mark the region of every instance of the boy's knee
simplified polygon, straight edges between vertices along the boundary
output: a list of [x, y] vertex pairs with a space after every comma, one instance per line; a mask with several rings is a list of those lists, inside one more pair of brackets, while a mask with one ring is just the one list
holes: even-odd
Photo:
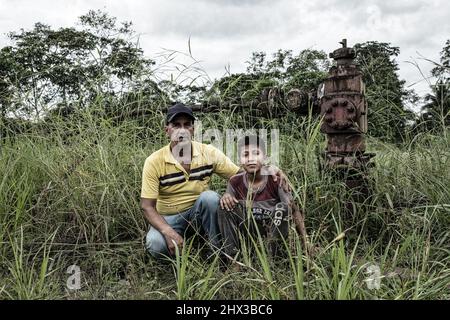
[[217, 212], [218, 218], [221, 219], [225, 218], [229, 215], [229, 211], [225, 210], [227, 209], [222, 209], [219, 205]]
[[222, 209], [219, 205], [217, 212], [217, 216], [219, 224], [221, 224], [225, 222], [230, 220], [231, 212], [225, 209]]
[[152, 256], [156, 258], [160, 258], [168, 254], [168, 250], [166, 242], [163, 236], [156, 230], [152, 228], [151, 229], [148, 233], [146, 239], [146, 247], [148, 251]]
[[236, 225], [236, 226], [242, 223], [245, 219], [245, 211], [242, 205], [240, 204], [236, 204], [232, 210], [222, 209], [219, 205], [217, 212], [217, 216], [219, 224], [220, 225], [227, 225], [231, 223], [232, 224]]

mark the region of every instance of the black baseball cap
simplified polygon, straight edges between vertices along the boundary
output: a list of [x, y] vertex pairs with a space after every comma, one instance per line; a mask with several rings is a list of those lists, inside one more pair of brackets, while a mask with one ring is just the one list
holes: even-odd
[[177, 116], [181, 114], [184, 114], [188, 116], [194, 121], [195, 119], [191, 108], [188, 107], [182, 103], [178, 103], [168, 108], [166, 119], [166, 124], [168, 124]]

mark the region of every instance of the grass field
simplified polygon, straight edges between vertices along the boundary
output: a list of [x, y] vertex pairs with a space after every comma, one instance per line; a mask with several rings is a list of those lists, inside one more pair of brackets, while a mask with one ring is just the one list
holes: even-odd
[[[376, 152], [375, 167], [370, 171], [371, 195], [362, 203], [354, 203], [352, 213], [345, 210], [349, 196], [342, 184], [318, 169], [318, 150], [324, 150], [325, 137], [319, 132], [318, 120], [290, 115], [277, 120], [253, 120], [243, 114], [220, 113], [200, 116], [204, 128], [249, 128], [255, 126], [279, 129], [281, 142], [281, 167], [291, 179], [296, 200], [306, 213], [306, 225], [311, 242], [316, 249], [315, 255], [306, 257], [294, 229], [287, 244], [290, 254], [286, 261], [272, 261], [258, 238], [246, 250], [241, 261], [243, 265], [238, 272], [221, 270], [217, 259], [205, 262], [198, 248], [200, 241], [188, 242], [182, 254], [172, 261], [163, 263], [152, 260], [144, 250], [143, 239], [148, 227], [139, 206], [141, 172], [145, 158], [168, 142], [161, 128], [162, 112], [156, 112], [153, 117], [116, 124], [85, 112], [68, 121], [57, 119], [1, 141], [0, 161], [0, 299], [343, 299], [450, 299], [450, 131], [438, 135], [422, 134], [401, 145], [388, 144], [368, 137], [368, 151]], [[66, 285], [70, 275], [66, 271], [70, 265], [77, 265], [81, 271], [81, 289], [69, 290]], [[210, 188], [223, 193], [225, 181], [215, 177]], [[366, 281], [380, 270], [380, 287], [376, 288]]]

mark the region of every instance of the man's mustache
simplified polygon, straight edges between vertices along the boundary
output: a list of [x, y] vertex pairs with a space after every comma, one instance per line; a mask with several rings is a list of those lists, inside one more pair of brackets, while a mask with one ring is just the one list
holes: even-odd
[[181, 141], [186, 140], [191, 140], [191, 135], [189, 134], [181, 134], [179, 135], [174, 135], [172, 136], [172, 140], [176, 141], [179, 140]]

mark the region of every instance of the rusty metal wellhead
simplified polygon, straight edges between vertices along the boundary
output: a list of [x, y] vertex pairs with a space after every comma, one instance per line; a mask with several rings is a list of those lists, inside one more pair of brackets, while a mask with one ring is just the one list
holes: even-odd
[[327, 146], [324, 154], [325, 160], [325, 168], [332, 169], [336, 172], [345, 174], [344, 181], [349, 188], [361, 188], [365, 191], [367, 168], [371, 166], [370, 160], [375, 154], [365, 152], [365, 134], [367, 130], [367, 103], [365, 99], [365, 87], [363, 81], [362, 73], [355, 63], [356, 53], [354, 49], [347, 46], [347, 42], [344, 38], [341, 43], [342, 47], [329, 54], [335, 60], [335, 64], [329, 71], [329, 75], [319, 90], [320, 115], [324, 118], [320, 131], [327, 135]]

